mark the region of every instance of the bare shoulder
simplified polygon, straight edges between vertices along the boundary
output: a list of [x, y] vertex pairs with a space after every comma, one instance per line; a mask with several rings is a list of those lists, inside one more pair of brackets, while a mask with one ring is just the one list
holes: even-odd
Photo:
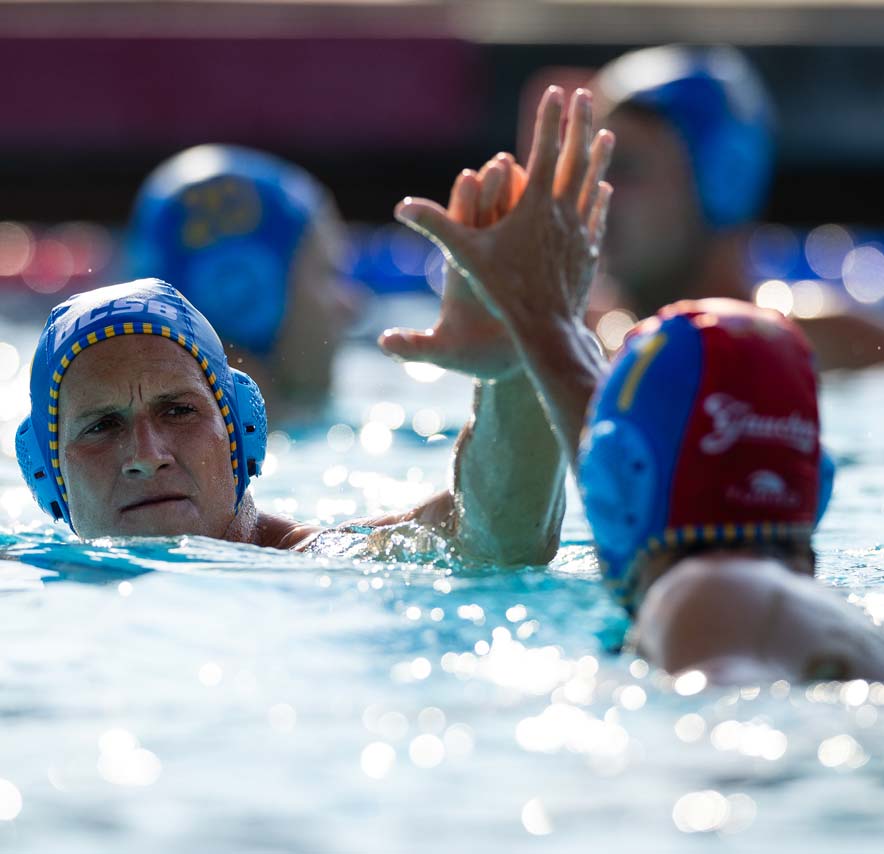
[[642, 653], [671, 672], [697, 667], [700, 661], [720, 658], [750, 656], [754, 654], [754, 637], [763, 621], [767, 618], [770, 605], [771, 579], [756, 565], [747, 566], [744, 560], [726, 564], [701, 558], [691, 558], [678, 563], [650, 587], [640, 609], [636, 621]]
[[[777, 561], [762, 558], [736, 557], [728, 559], [698, 558], [684, 561], [653, 585], [639, 613], [638, 628], [643, 652], [673, 673], [691, 667], [710, 671], [717, 681], [734, 681], [728, 674], [740, 672], [742, 678], [754, 671], [757, 679], [784, 678], [799, 681], [817, 679], [884, 678], [884, 634], [843, 597], [810, 577], [796, 574]], [[717, 666], [722, 662], [739, 662], [739, 668]]]
[[305, 549], [323, 529], [318, 526], [306, 524], [290, 519], [261, 512], [258, 516], [255, 531], [255, 545], [286, 550], [295, 550], [299, 551]]
[[879, 363], [884, 359], [884, 327], [877, 321], [851, 313], [835, 313], [800, 320], [800, 326], [812, 343], [821, 370], [860, 368]]

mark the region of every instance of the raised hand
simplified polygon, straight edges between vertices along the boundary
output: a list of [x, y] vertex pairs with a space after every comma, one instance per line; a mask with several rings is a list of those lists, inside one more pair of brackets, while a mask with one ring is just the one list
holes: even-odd
[[[407, 198], [397, 206], [396, 217], [440, 245], [448, 261], [463, 275], [488, 308], [500, 317], [518, 340], [539, 318], [567, 320], [583, 316], [603, 237], [611, 187], [602, 180], [613, 148], [614, 135], [604, 130], [592, 137], [591, 95], [579, 88], [572, 99], [564, 145], [558, 143], [564, 93], [557, 87], [550, 87], [540, 104], [525, 189], [512, 210], [495, 223], [483, 229], [462, 222], [431, 201]], [[487, 168], [483, 181], [501, 181], [506, 176], [494, 177], [494, 172], [506, 168], [500, 161]]]
[[[484, 379], [503, 378], [520, 370], [520, 360], [505, 326], [491, 314], [457, 270], [450, 264], [446, 264], [444, 288], [439, 319], [433, 329], [422, 331], [396, 328], [387, 330], [379, 337], [379, 344], [387, 353], [403, 360], [431, 362], [441, 367], [469, 374]], [[478, 174], [468, 169], [459, 175], [452, 188], [447, 214], [454, 222], [473, 228], [487, 228], [506, 215], [522, 194], [526, 181], [525, 173], [509, 154], [502, 153], [487, 163]]]
[[[510, 212], [487, 228], [476, 228], [457, 221], [431, 201], [406, 199], [397, 208], [397, 217], [437, 243], [491, 312], [503, 320], [565, 453], [574, 461], [587, 406], [605, 370], [605, 359], [583, 322], [589, 289], [597, 264], [612, 187], [602, 180], [613, 148], [614, 136], [603, 130], [593, 137], [590, 94], [578, 89], [571, 101], [564, 144], [558, 144], [564, 94], [551, 86], [540, 103], [525, 190]], [[507, 166], [496, 163], [489, 166], [483, 180], [497, 182], [506, 177], [493, 175]]]

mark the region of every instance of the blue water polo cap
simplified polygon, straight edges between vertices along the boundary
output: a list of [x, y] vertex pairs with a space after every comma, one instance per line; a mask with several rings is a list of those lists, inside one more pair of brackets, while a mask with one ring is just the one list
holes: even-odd
[[288, 305], [289, 274], [300, 245], [322, 203], [324, 190], [307, 172], [270, 155], [241, 147], [214, 144], [198, 146], [177, 154], [156, 168], [139, 191], [131, 218], [128, 245], [132, 277], [151, 276], [171, 282], [203, 312], [222, 338], [262, 355], [272, 350]]
[[806, 540], [822, 517], [832, 491], [834, 464], [821, 447], [816, 378], [811, 348], [798, 327], [778, 313], [735, 300], [711, 299], [675, 303], [636, 327], [613, 364], [610, 375], [596, 396], [578, 462], [578, 482], [595, 541], [604, 581], [623, 605], [635, 611], [639, 589], [638, 560], [668, 549]]
[[171, 285], [155, 279], [144, 279], [75, 295], [52, 309], [38, 343], [32, 365], [30, 382], [31, 414], [21, 423], [16, 436], [16, 452], [21, 471], [41, 509], [71, 526], [66, 487], [60, 469], [58, 429], [59, 390], [67, 368], [81, 351], [99, 342], [126, 335], [156, 335], [167, 339], [188, 351], [197, 360], [216, 399], [229, 436], [231, 464], [236, 488], [236, 512], [240, 505], [251, 477], [259, 475], [265, 454], [267, 434], [266, 412], [260, 390], [247, 374], [229, 367], [220, 338], [205, 317]]
[[740, 52], [730, 46], [700, 47], [672, 45], [630, 52], [610, 63], [600, 72], [594, 86], [611, 109], [632, 105], [652, 111], [673, 126], [687, 148], [702, 208], [708, 223], [715, 228], [735, 226], [751, 221], [763, 208], [768, 192], [773, 168], [772, 107], [760, 78]]

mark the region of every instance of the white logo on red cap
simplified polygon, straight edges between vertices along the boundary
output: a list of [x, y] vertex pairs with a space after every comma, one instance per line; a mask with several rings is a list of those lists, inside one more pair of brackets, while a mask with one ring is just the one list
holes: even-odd
[[790, 509], [797, 508], [801, 502], [800, 495], [790, 488], [782, 477], [773, 471], [765, 470], [758, 470], [748, 475], [744, 486], [730, 486], [726, 494], [728, 499], [744, 505], [760, 507], [772, 507]]
[[807, 454], [813, 453], [817, 445], [818, 435], [817, 425], [812, 421], [804, 418], [796, 411], [787, 416], [775, 416], [756, 413], [750, 404], [723, 393], [716, 393], [707, 397], [703, 405], [704, 411], [712, 418], [713, 430], [700, 439], [700, 449], [707, 454], [722, 454], [744, 438], [757, 442], [784, 445]]

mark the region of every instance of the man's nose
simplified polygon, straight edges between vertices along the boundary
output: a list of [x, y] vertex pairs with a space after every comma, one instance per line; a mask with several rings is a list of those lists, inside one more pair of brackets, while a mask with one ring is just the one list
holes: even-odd
[[132, 427], [130, 438], [130, 451], [124, 463], [124, 473], [131, 477], [152, 477], [159, 471], [174, 462], [172, 450], [161, 429], [148, 417], [137, 417]]

